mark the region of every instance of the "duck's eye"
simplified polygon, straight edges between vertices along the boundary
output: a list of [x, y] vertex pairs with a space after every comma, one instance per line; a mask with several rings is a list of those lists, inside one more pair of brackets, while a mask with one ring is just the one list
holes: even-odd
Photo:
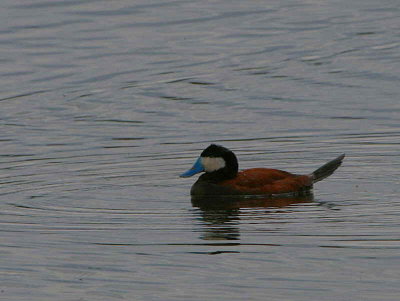
[[219, 157], [201, 157], [202, 163], [206, 172], [211, 172], [224, 168], [226, 165], [225, 161], [223, 158]]

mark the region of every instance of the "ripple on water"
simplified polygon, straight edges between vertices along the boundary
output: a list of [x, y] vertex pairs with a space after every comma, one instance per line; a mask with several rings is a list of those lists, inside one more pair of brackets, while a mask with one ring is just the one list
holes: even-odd
[[[398, 8], [389, 3], [365, 1], [363, 9], [354, 1], [343, 5], [247, 1], [245, 9], [239, 1], [206, 2], [202, 1], [132, 2], [121, 0], [111, 6], [97, 0], [5, 2], [0, 12], [2, 53], [0, 104], [0, 225], [0, 268], [1, 296], [7, 300], [134, 300], [265, 300], [266, 290], [270, 299], [323, 300], [398, 300], [399, 204], [399, 162], [398, 42], [393, 40], [393, 28], [398, 28]], [[181, 179], [177, 176], [189, 167], [205, 147], [214, 141], [233, 149], [238, 156], [241, 168], [272, 167], [299, 173], [308, 173], [338, 154], [346, 153], [344, 164], [333, 176], [315, 185], [313, 199], [272, 202], [248, 199], [244, 202], [206, 206], [191, 203], [189, 192], [195, 178]]]

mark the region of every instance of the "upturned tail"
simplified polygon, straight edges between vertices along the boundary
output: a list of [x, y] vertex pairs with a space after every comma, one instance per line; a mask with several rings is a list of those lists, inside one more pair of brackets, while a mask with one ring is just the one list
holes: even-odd
[[345, 154], [343, 154], [332, 160], [322, 166], [310, 174], [313, 183], [315, 183], [324, 179], [329, 176], [341, 165], [343, 160], [345, 156]]

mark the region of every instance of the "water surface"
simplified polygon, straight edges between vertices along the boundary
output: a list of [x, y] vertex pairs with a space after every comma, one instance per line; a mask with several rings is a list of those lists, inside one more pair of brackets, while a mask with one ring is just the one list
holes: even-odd
[[[400, 12], [397, 1], [272, 1], [80, 1], [6, 1], [0, 3], [0, 81], [0, 182], [0, 297], [6, 300], [302, 300], [398, 300], [399, 291], [400, 207], [399, 195], [400, 159], [399, 47], [398, 20]], [[316, 185], [313, 196], [303, 199], [244, 202], [230, 206], [202, 206], [191, 202], [189, 191], [195, 178], [182, 179], [177, 176], [191, 166], [201, 151], [214, 141], [232, 149], [239, 158], [241, 168], [272, 167], [299, 173], [308, 173], [341, 153], [347, 154], [344, 164], [333, 176]]]

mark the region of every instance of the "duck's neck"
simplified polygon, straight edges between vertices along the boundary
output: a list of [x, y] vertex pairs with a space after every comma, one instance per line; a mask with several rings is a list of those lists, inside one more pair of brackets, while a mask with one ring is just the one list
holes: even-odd
[[200, 176], [198, 180], [200, 181], [204, 181], [212, 183], [216, 183], [235, 178], [237, 174], [237, 169], [234, 169], [225, 167], [225, 168], [220, 169], [212, 172], [207, 172]]

